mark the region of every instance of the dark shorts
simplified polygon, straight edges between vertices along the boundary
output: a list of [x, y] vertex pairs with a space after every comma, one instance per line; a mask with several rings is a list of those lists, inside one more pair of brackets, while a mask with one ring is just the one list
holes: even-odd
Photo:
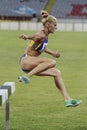
[[[26, 54], [23, 54], [20, 58], [19, 63], [20, 65], [20, 63], [22, 59], [22, 58], [26, 56]], [[22, 69], [23, 72], [28, 73], [32, 70], [28, 70]]]
[[22, 69], [23, 72], [28, 73], [32, 70], [28, 70]]

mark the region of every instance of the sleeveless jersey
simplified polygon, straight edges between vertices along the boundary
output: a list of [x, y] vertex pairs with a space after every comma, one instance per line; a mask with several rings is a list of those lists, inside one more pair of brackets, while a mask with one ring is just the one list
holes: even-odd
[[43, 43], [36, 42], [32, 40], [31, 41], [29, 45], [31, 48], [37, 51], [41, 52], [45, 51], [46, 48], [48, 44], [48, 39], [44, 38], [44, 39]]

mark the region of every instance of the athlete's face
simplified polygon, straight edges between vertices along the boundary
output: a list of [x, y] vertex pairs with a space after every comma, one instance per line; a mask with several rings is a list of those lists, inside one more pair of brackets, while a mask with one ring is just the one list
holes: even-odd
[[52, 22], [50, 23], [49, 24], [48, 29], [49, 33], [54, 33], [57, 28], [57, 22]]

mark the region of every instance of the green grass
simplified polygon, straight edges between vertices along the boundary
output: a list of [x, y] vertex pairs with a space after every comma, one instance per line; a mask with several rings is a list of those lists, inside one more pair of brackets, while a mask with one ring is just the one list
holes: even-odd
[[[53, 49], [54, 50], [58, 49], [61, 53], [61, 57], [58, 59], [53, 58], [57, 61], [57, 65], [56, 67], [60, 69], [62, 74], [62, 76], [68, 91], [72, 98], [81, 99], [83, 100], [83, 102], [80, 106], [72, 108], [67, 108], [65, 107], [65, 103], [63, 98], [55, 86], [52, 78], [48, 77], [37, 77], [33, 76], [31, 79], [31, 83], [29, 85], [25, 85], [18, 82], [17, 77], [20, 75], [24, 74], [20, 69], [19, 63], [19, 59], [22, 54], [23, 54], [28, 42], [26, 41], [20, 40], [18, 37], [20, 33], [30, 34], [34, 32], [18, 31], [0, 31], [0, 85], [7, 81], [14, 81], [16, 84], [16, 90], [14, 94], [10, 97], [10, 130], [87, 130], [87, 76], [87, 33], [75, 32], [57, 32], [49, 37], [49, 48]], [[0, 107], [0, 130], [4, 130], [5, 124], [5, 103], [4, 105]], [[47, 57], [54, 58], [53, 57], [46, 54], [42, 54]]]

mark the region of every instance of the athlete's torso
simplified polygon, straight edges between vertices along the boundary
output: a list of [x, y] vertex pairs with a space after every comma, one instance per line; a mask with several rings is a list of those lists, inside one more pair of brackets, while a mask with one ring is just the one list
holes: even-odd
[[30, 42], [29, 47], [33, 49], [32, 50], [38, 51], [39, 52], [43, 52], [47, 47], [48, 43], [48, 39], [44, 38], [43, 42], [42, 43], [33, 41], [33, 40]]
[[34, 56], [38, 56], [39, 55], [43, 52], [44, 52], [47, 47], [48, 43], [48, 39], [47, 35], [46, 35], [44, 30], [43, 29], [40, 33], [40, 37], [42, 37], [37, 39], [39, 40], [34, 41], [36, 40], [31, 40], [25, 53], [28, 55]]

